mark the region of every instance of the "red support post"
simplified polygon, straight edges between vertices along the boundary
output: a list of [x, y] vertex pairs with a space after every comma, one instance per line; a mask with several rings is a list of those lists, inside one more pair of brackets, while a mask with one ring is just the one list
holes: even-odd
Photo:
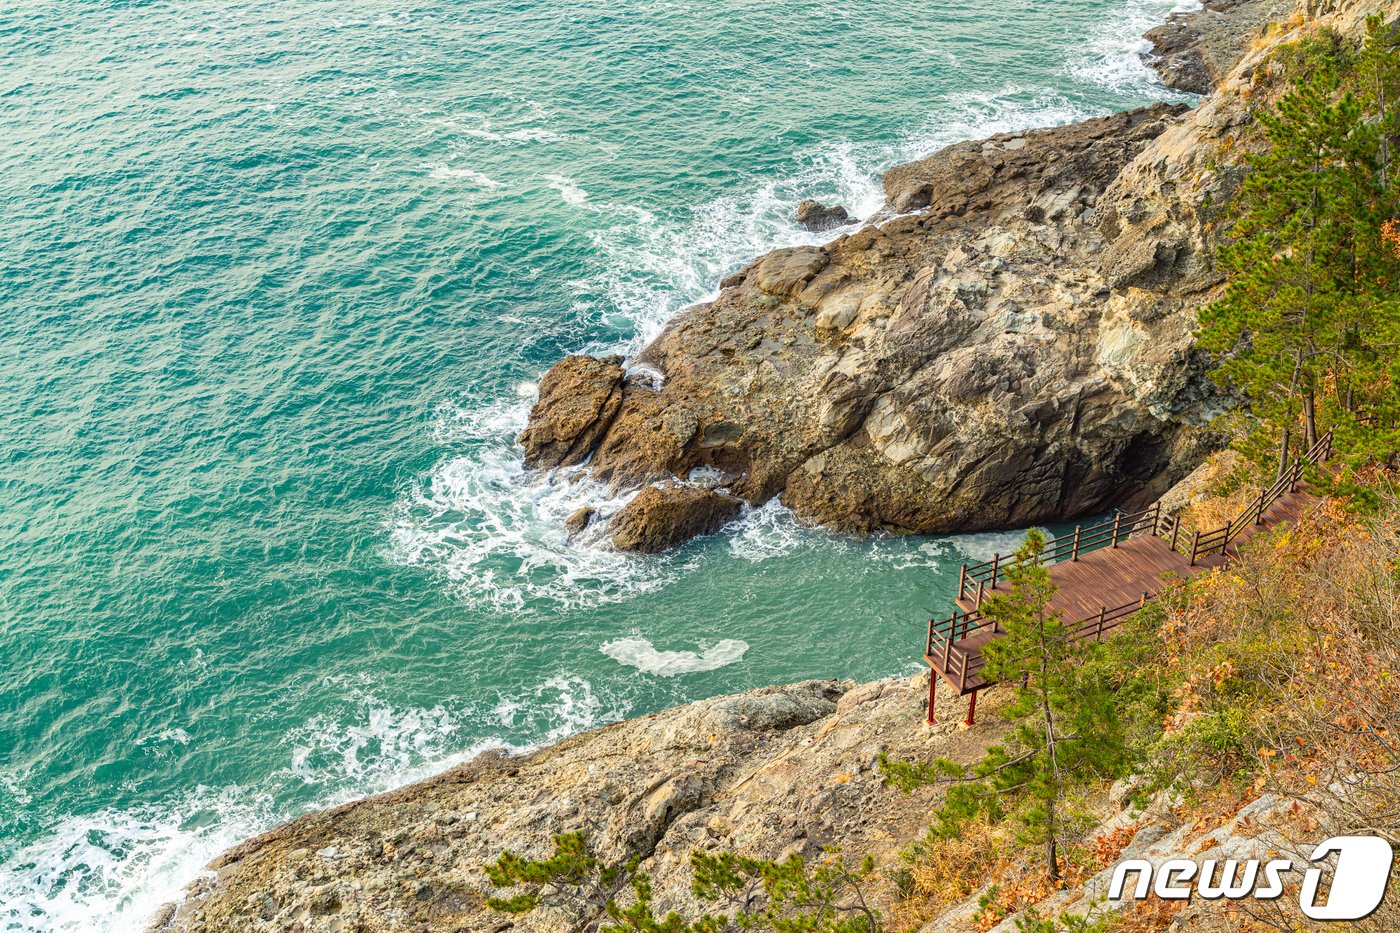
[[936, 690], [938, 675], [934, 669], [930, 666], [929, 677], [928, 706], [926, 722], [929, 726], [936, 724], [935, 712]]
[[965, 721], [965, 725], [971, 728], [975, 723], [975, 710], [978, 691], [973, 691], [970, 695], [969, 700], [968, 713]]

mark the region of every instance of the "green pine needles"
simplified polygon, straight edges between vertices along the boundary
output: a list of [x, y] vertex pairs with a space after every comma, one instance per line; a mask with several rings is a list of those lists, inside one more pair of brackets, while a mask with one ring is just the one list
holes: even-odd
[[1295, 440], [1311, 446], [1328, 424], [1337, 426], [1338, 446], [1353, 466], [1393, 463], [1400, 441], [1394, 426], [1400, 404], [1400, 293], [1399, 178], [1395, 156], [1400, 135], [1400, 53], [1395, 28], [1372, 16], [1363, 46], [1352, 55], [1335, 48], [1328, 53], [1292, 56], [1308, 63], [1273, 109], [1259, 115], [1267, 146], [1248, 160], [1249, 171], [1233, 204], [1238, 220], [1218, 259], [1228, 281], [1223, 297], [1201, 311], [1199, 343], [1220, 356], [1219, 378], [1247, 397], [1255, 428], [1241, 446], [1261, 462], [1271, 453], [1285, 466]]
[[1011, 817], [1018, 825], [1018, 842], [1043, 847], [1050, 879], [1059, 880], [1059, 844], [1072, 830], [1066, 804], [1072, 790], [1093, 780], [1119, 777], [1127, 772], [1131, 756], [1109, 687], [1081, 663], [1094, 643], [1074, 638], [1074, 631], [1048, 606], [1056, 590], [1047, 569], [1031, 559], [1044, 549], [1045, 536], [1034, 529], [1016, 555], [1021, 558], [1006, 576], [1008, 588], [984, 602], [983, 615], [997, 623], [1003, 634], [983, 647], [987, 680], [1016, 686], [1014, 699], [1000, 712], [1015, 723], [1007, 743], [990, 748], [985, 758], [970, 769], [944, 758], [934, 763], [881, 761], [889, 782], [907, 791], [932, 782], [950, 784], [943, 806], [934, 814], [933, 834], [955, 837], [967, 822], [983, 814], [996, 824]]
[[596, 857], [582, 832], [553, 836], [554, 854], [543, 860], [529, 860], [508, 851], [484, 870], [492, 886], [519, 889], [513, 896], [488, 898], [488, 906], [507, 914], [525, 914], [542, 907], [553, 909], [575, 933], [596, 929], [601, 933], [872, 933], [881, 933], [880, 917], [867, 903], [865, 889], [875, 873], [874, 859], [868, 856], [856, 865], [849, 864], [833, 848], [815, 865], [796, 853], [780, 861], [747, 858], [728, 853], [692, 852], [693, 890], [698, 900], [715, 906], [716, 910], [690, 922], [673, 912], [659, 918], [654, 915], [651, 878], [638, 871], [641, 858], [634, 856], [619, 865], [608, 865]]

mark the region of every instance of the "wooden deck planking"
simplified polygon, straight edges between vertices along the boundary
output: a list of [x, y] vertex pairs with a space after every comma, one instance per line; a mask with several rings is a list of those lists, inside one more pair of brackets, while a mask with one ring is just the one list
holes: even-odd
[[[1174, 579], [1185, 579], [1219, 567], [1238, 556], [1238, 547], [1263, 531], [1286, 522], [1295, 522], [1317, 498], [1305, 489], [1284, 494], [1263, 513], [1261, 520], [1245, 529], [1224, 550], [1201, 556], [1193, 567], [1188, 556], [1172, 549], [1167, 542], [1151, 534], [1141, 534], [1111, 547], [1089, 552], [1076, 560], [1050, 564], [1049, 571], [1058, 589], [1050, 605], [1062, 618], [1082, 622], [1097, 616], [1103, 610], [1112, 610], [1145, 598], [1152, 599]], [[961, 681], [957, 673], [980, 662], [983, 647], [996, 635], [989, 630], [981, 630], [950, 645], [950, 663], [945, 669], [941, 657], [925, 656], [932, 669], [961, 694], [974, 693], [988, 684], [974, 672]], [[972, 613], [978, 609], [973, 600], [958, 599], [959, 610]], [[986, 594], [1004, 591], [1004, 584]]]

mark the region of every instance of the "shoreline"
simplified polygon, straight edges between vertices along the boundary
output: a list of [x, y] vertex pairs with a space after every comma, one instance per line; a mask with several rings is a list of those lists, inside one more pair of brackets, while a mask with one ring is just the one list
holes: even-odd
[[[379, 794], [359, 798], [328, 810], [316, 811], [289, 821], [230, 848], [209, 864], [221, 876], [235, 864], [296, 832], [294, 828], [324, 820], [332, 821], [365, 808], [396, 805], [418, 795], [472, 782], [485, 775], [505, 773], [515, 766], [524, 767], [537, 758], [552, 758], [593, 737], [606, 736], [629, 724], [676, 718], [695, 708], [711, 706], [733, 697], [713, 697], [690, 704], [602, 726], [516, 755], [502, 756], [491, 750], [481, 752], [469, 761], [421, 781]], [[910, 678], [893, 678], [860, 685], [845, 685], [838, 691], [831, 687], [833, 708], [826, 715], [833, 713], [848, 696], [873, 690], [878, 701], [886, 692], [919, 695], [920, 691], [905, 684], [896, 691], [895, 687]], [[209, 893], [197, 878], [182, 893], [181, 900], [169, 904], [153, 921], [151, 929], [161, 929], [178, 920], [189, 903]], [[761, 688], [736, 697], [768, 696], [788, 692], [804, 684]], [[777, 731], [784, 732], [807, 727], [824, 717]], [[908, 706], [908, 696], [901, 696], [900, 706]], [[871, 703], [876, 707], [884, 709], [882, 703]]]

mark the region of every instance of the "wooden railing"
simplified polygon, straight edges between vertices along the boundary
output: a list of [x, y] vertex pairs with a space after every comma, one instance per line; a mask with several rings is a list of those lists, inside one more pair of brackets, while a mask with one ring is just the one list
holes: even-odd
[[1041, 565], [1058, 563], [1064, 560], [1077, 561], [1080, 556], [1104, 548], [1115, 548], [1121, 543], [1139, 534], [1153, 534], [1174, 540], [1179, 533], [1179, 521], [1173, 516], [1163, 516], [1160, 502], [1144, 510], [1133, 513], [1118, 512], [1111, 518], [1089, 527], [1077, 526], [1074, 534], [1052, 538], [1039, 553], [1028, 558], [1018, 555], [995, 555], [991, 560], [973, 565], [963, 565], [957, 598], [973, 600], [980, 605], [987, 591], [996, 589], [1007, 573], [1027, 564]]
[[[956, 613], [947, 620], [930, 620], [925, 656], [956, 683], [960, 691], [966, 691], [968, 684], [986, 664], [982, 652], [972, 655], [955, 649], [957, 643], [981, 631], [990, 630], [995, 635], [999, 624], [975, 611], [971, 613]], [[1073, 642], [1090, 638], [1101, 639], [1105, 633], [1119, 626], [1134, 613], [1145, 606], [1154, 594], [1144, 593], [1139, 599], [1116, 607], [1103, 607], [1097, 612], [1077, 622], [1070, 637]]]
[[[975, 655], [956, 650], [957, 644], [989, 629], [996, 635], [998, 624], [982, 615], [980, 609], [989, 590], [995, 590], [1008, 573], [1025, 565], [1040, 565], [1079, 560], [1082, 555], [1105, 548], [1113, 548], [1137, 535], [1148, 534], [1158, 537], [1194, 565], [1205, 556], [1227, 553], [1229, 545], [1253, 525], [1262, 524], [1266, 513], [1277, 501], [1301, 485], [1308, 466], [1321, 464], [1333, 454], [1333, 430], [1328, 430], [1305, 454], [1295, 459], [1269, 488], [1260, 492], [1242, 511], [1222, 528], [1193, 533], [1188, 541], [1183, 534], [1179, 515], [1164, 515], [1161, 502], [1136, 513], [1117, 512], [1111, 519], [1086, 527], [1077, 527], [1074, 533], [1051, 540], [1034, 555], [995, 555], [991, 560], [973, 565], [963, 565], [957, 598], [971, 601], [976, 608], [972, 612], [955, 613], [945, 620], [929, 620], [925, 656], [964, 690], [983, 665], [980, 651]], [[1073, 638], [1098, 637], [1115, 627], [1156, 595], [1145, 592], [1140, 599], [1118, 607], [1103, 606], [1097, 613], [1077, 622]]]
[[1198, 531], [1192, 535], [1189, 552], [1182, 548], [1183, 555], [1189, 553], [1190, 565], [1194, 566], [1202, 557], [1217, 553], [1224, 555], [1230, 544], [1251, 526], [1262, 523], [1265, 513], [1282, 497], [1295, 490], [1302, 481], [1307, 466], [1320, 464], [1330, 458], [1333, 450], [1333, 432], [1329, 429], [1303, 456], [1295, 459], [1282, 473], [1271, 487], [1259, 493], [1241, 512], [1224, 526], [1204, 533]]

